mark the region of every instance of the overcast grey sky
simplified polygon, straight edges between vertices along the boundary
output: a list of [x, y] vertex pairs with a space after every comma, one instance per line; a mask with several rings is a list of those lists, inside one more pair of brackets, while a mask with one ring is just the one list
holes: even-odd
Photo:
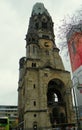
[[[0, 0], [0, 105], [17, 105], [17, 100], [18, 94], [17, 90], [18, 86], [19, 68], [19, 59], [23, 56], [25, 56], [25, 51], [26, 53], [25, 46], [25, 36], [28, 28], [29, 18], [30, 18], [33, 5], [37, 2], [41, 2], [45, 4], [44, 5], [48, 10], [48, 11], [52, 17], [52, 18], [54, 22], [55, 29], [54, 31], [56, 35], [57, 33], [56, 27], [57, 27], [61, 24], [61, 20], [65, 17], [64, 16], [73, 14], [73, 13], [81, 7], [82, 1], [82, 0], [73, 0], [69, 1], [65, 0]], [[63, 57], [63, 61], [65, 64], [65, 68], [68, 70], [70, 70], [69, 61], [66, 63], [64, 58]], [[56, 43], [57, 45], [59, 40], [56, 36]]]

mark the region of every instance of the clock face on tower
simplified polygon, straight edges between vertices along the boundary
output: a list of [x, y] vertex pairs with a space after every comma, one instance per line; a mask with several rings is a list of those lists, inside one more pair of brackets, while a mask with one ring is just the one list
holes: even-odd
[[40, 40], [39, 43], [40, 47], [45, 49], [49, 49], [53, 48], [53, 42], [50, 40]]
[[49, 45], [50, 47], [49, 42], [45, 42], [44, 45], [45, 47], [49, 47]]

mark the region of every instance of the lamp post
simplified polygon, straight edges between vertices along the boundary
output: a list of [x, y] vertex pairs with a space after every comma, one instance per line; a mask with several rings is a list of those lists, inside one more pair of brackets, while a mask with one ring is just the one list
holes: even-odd
[[73, 85], [72, 90], [73, 90], [74, 102], [76, 114], [77, 126], [79, 129], [79, 120], [78, 113], [78, 109], [77, 105], [75, 92], [74, 87]]
[[76, 96], [76, 92], [75, 89], [77, 89], [81, 88], [81, 85], [79, 79], [80, 81], [79, 77], [78, 77], [75, 75], [73, 75], [73, 80], [72, 78], [73, 82], [73, 88], [72, 86], [74, 99], [76, 113], [77, 123], [78, 129], [80, 130], [80, 124], [79, 120], [80, 122], [79, 117], [79, 112], [78, 114], [79, 110], [79, 106], [77, 106], [78, 102], [76, 101], [78, 101]]

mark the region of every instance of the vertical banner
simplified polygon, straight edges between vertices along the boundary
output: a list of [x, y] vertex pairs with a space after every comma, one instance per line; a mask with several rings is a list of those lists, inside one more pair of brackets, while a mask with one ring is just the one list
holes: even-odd
[[76, 25], [72, 26], [72, 27], [68, 34], [67, 35], [68, 52], [69, 52], [71, 66], [73, 77], [73, 87], [75, 87], [77, 99], [78, 101], [78, 105], [82, 105], [82, 24], [80, 24]]
[[68, 48], [70, 56], [71, 64], [72, 68], [72, 72], [76, 71], [82, 64], [82, 32], [74, 32], [74, 33], [68, 42]]

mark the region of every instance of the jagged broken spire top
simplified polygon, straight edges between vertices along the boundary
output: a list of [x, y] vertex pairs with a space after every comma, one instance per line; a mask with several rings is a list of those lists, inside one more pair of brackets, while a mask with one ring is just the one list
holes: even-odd
[[46, 15], [50, 17], [50, 15], [47, 10], [44, 6], [44, 4], [42, 3], [36, 3], [33, 7], [32, 11], [32, 15], [36, 15], [45, 13]]

